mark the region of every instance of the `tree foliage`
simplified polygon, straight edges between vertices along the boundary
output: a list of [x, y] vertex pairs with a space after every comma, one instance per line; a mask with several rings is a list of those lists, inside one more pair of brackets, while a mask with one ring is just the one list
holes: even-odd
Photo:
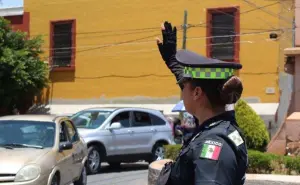
[[26, 34], [22, 32], [18, 31], [16, 32], [12, 30], [8, 21], [1, 17], [0, 18], [0, 98], [0, 109], [5, 110], [6, 113], [10, 111], [15, 107], [17, 108], [23, 104], [27, 100], [33, 100], [34, 95], [40, 91], [47, 86], [48, 82], [48, 68], [47, 64], [42, 61], [40, 57], [42, 53], [41, 49], [42, 41], [41, 37], [28, 38]]
[[255, 111], [243, 100], [239, 100], [235, 106], [236, 116], [237, 123], [244, 133], [246, 140], [247, 146], [249, 149], [260, 150], [264, 150], [267, 145], [269, 141], [269, 135], [265, 125], [265, 123], [259, 115], [257, 115]]

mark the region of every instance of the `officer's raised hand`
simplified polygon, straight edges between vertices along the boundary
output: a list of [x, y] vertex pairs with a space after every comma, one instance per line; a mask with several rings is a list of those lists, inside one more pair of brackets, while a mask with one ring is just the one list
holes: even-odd
[[[177, 31], [176, 27], [172, 27], [172, 24], [166, 21], [161, 25], [161, 28], [163, 40], [162, 42], [160, 38], [156, 38], [159, 51], [162, 57], [162, 58], [167, 66], [174, 75], [177, 81], [178, 81], [182, 78], [183, 74], [183, 66], [179, 64], [176, 58], [177, 48]], [[180, 84], [180, 88], [182, 89], [182, 87]]]
[[170, 23], [166, 21], [161, 25], [162, 33], [163, 41], [162, 41], [158, 38], [157, 37], [157, 42], [160, 53], [164, 61], [167, 62], [172, 59], [170, 58], [176, 54], [177, 46], [177, 28], [175, 27], [173, 28], [171, 23]]

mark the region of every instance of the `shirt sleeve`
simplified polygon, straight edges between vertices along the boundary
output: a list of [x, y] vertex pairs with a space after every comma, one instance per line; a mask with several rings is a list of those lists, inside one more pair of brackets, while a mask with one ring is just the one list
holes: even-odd
[[[171, 57], [171, 59], [166, 62], [166, 64], [170, 71], [172, 72], [176, 79], [176, 81], [179, 81], [183, 76], [183, 67], [177, 60], [175, 56], [175, 55]], [[180, 87], [181, 89], [183, 88], [181, 87]]]
[[238, 166], [236, 156], [233, 150], [229, 144], [220, 137], [216, 136], [211, 136], [211, 137], [204, 139], [203, 142], [199, 143], [195, 149], [193, 156], [194, 160], [193, 161], [194, 171], [195, 185], [204, 185], [202, 184], [211, 185], [234, 185], [237, 177], [237, 172]]

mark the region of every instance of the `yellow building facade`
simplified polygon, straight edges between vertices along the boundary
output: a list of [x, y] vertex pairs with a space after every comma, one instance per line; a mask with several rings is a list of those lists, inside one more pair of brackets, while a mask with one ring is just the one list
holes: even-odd
[[[238, 73], [244, 84], [243, 98], [265, 103], [270, 102], [278, 102], [279, 92], [278, 76], [280, 71], [283, 71], [283, 59], [282, 48], [292, 46], [292, 29], [293, 13], [292, 2], [279, 2], [260, 0], [228, 0], [224, 1], [218, 0], [189, 1], [179, 0], [172, 1], [162, 0], [143, 1], [139, 0], [126, 1], [116, 0], [107, 1], [91, 0], [54, 0], [50, 1], [30, 0], [24, 0], [24, 10], [30, 13], [30, 36], [42, 35], [44, 42], [43, 48], [45, 52], [43, 56], [52, 66], [48, 96], [51, 102], [72, 102], [83, 103], [89, 101], [93, 103], [104, 101], [113, 102], [152, 102], [157, 101], [161, 103], [178, 100], [180, 92], [174, 77], [166, 67], [157, 49], [155, 38], [161, 36], [160, 25], [165, 19], [178, 27], [178, 49], [182, 47], [183, 33], [182, 28], [184, 17], [184, 9], [188, 12], [187, 22], [189, 26], [187, 30], [186, 48], [206, 56], [209, 55], [208, 49], [214, 44], [206, 38], [210, 36], [209, 29], [211, 25], [208, 12], [213, 8], [218, 8], [214, 12], [219, 11], [223, 14], [231, 14], [230, 10], [235, 9], [235, 22], [240, 27], [233, 31], [235, 52], [234, 58], [235, 62], [240, 62], [244, 68]], [[56, 49], [53, 43], [53, 32], [56, 28], [52, 25], [65, 21], [72, 21], [72, 47], [66, 47], [66, 52], [72, 52], [70, 65], [63, 68], [53, 65], [53, 51], [65, 52], [61, 49]], [[271, 33], [277, 33], [278, 38], [273, 40], [269, 38]]]

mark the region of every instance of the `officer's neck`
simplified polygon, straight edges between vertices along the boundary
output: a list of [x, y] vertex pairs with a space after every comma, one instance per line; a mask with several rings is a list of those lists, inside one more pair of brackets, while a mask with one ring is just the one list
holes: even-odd
[[205, 121], [216, 116], [225, 112], [225, 108], [217, 108], [213, 110], [212, 109], [204, 108], [204, 109], [197, 111], [195, 116], [196, 116], [199, 122], [199, 126], [200, 125]]

